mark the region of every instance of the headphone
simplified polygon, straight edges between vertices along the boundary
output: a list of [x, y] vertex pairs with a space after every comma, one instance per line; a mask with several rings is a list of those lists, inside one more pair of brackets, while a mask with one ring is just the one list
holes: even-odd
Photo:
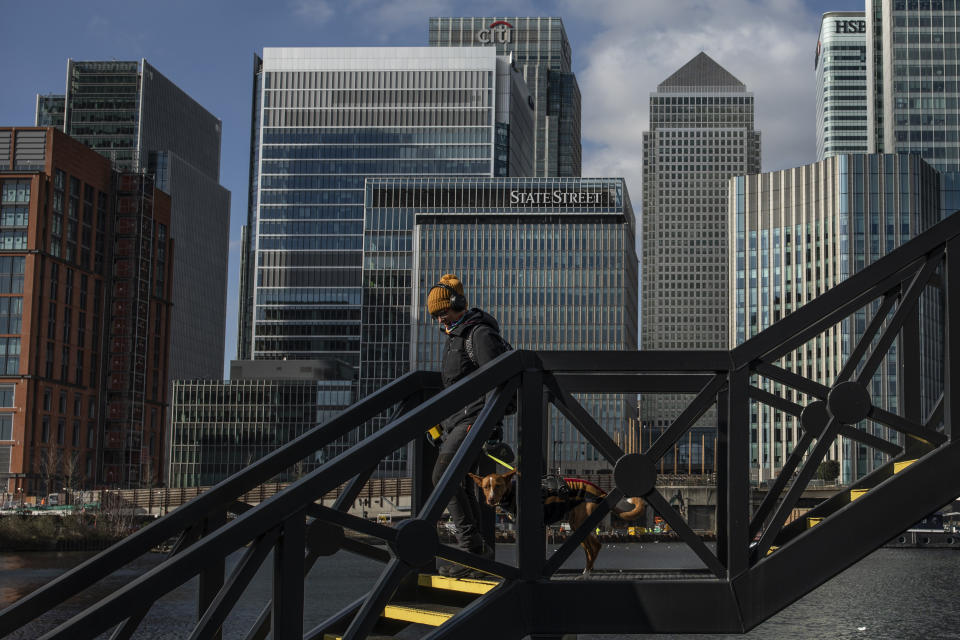
[[467, 307], [467, 302], [465, 296], [458, 294], [454, 288], [444, 283], [436, 283], [428, 292], [428, 293], [434, 289], [441, 288], [446, 290], [451, 294], [449, 299], [450, 307], [453, 311], [464, 311]]

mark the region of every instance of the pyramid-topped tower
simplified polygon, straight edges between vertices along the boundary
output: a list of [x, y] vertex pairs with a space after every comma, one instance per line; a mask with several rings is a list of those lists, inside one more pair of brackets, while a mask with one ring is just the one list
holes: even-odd
[[[702, 51], [662, 82], [650, 97], [649, 129], [643, 137], [644, 166], [642, 227], [641, 350], [728, 349], [728, 250], [728, 231], [728, 189], [730, 177], [760, 172], [760, 135], [754, 128], [754, 99], [742, 82]], [[640, 416], [645, 442], [669, 426], [686, 404], [680, 397], [643, 396]], [[705, 433], [692, 436], [697, 443], [711, 443], [717, 418], [713, 410], [697, 424]], [[713, 451], [706, 451], [705, 459], [713, 459]]]
[[692, 87], [701, 89], [707, 87], [718, 87], [731, 88], [738, 87], [740, 91], [746, 91], [745, 85], [728, 71], [721, 66], [704, 52], [701, 52], [657, 86], [659, 91], [684, 90], [685, 88]]

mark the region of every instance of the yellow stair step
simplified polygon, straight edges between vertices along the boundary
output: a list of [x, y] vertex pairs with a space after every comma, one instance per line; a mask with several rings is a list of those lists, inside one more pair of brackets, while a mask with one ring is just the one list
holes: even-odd
[[[367, 640], [394, 640], [394, 636], [380, 635], [375, 635], [377, 634], [367, 636]], [[335, 634], [325, 633], [322, 640], [343, 640], [342, 634]]]
[[851, 502], [866, 494], [870, 490], [866, 489], [851, 489], [850, 492], [850, 498]]
[[807, 517], [807, 528], [811, 528], [821, 523], [824, 518], [820, 517]]
[[766, 555], [770, 555], [780, 547], [774, 545], [770, 547], [766, 553]]
[[906, 460], [894, 463], [894, 474], [901, 472], [903, 470], [915, 462], [916, 462], [916, 458], [912, 460]]
[[425, 587], [465, 593], [482, 595], [488, 592], [500, 584], [499, 580], [469, 579], [462, 579], [430, 574], [421, 574], [417, 577], [419, 586]]
[[454, 606], [423, 603], [408, 603], [397, 602], [386, 605], [383, 614], [383, 618], [433, 626], [439, 626], [455, 615], [462, 608]]

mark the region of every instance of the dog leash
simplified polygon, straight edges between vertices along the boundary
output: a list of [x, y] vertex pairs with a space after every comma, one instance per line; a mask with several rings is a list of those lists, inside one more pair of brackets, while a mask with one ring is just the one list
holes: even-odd
[[495, 462], [499, 464], [512, 471], [515, 471], [514, 467], [486, 452], [487, 457], [488, 457]]
[[[436, 445], [440, 440], [442, 436], [442, 431], [439, 424], [427, 430], [426, 434], [430, 443]], [[515, 470], [514, 467], [502, 460], [486, 452], [484, 452], [490, 459], [511, 471]]]

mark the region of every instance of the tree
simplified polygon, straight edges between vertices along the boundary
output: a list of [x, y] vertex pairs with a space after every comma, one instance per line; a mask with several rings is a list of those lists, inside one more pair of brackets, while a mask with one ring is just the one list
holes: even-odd
[[826, 482], [834, 482], [840, 474], [840, 466], [838, 461], [834, 460], [826, 460], [820, 464], [817, 470], [816, 475], [817, 478]]
[[98, 524], [107, 534], [113, 537], [123, 537], [132, 532], [136, 525], [137, 520], [136, 511], [136, 506], [125, 500], [121, 491], [101, 490], [100, 495], [100, 502]]
[[79, 488], [80, 470], [80, 453], [76, 451], [64, 452], [62, 461], [63, 479], [63, 486], [72, 492]]
[[57, 481], [61, 474], [61, 451], [55, 447], [51, 446], [42, 450], [39, 461], [39, 471], [40, 477], [43, 483], [43, 494], [45, 495], [53, 492], [59, 488]]

